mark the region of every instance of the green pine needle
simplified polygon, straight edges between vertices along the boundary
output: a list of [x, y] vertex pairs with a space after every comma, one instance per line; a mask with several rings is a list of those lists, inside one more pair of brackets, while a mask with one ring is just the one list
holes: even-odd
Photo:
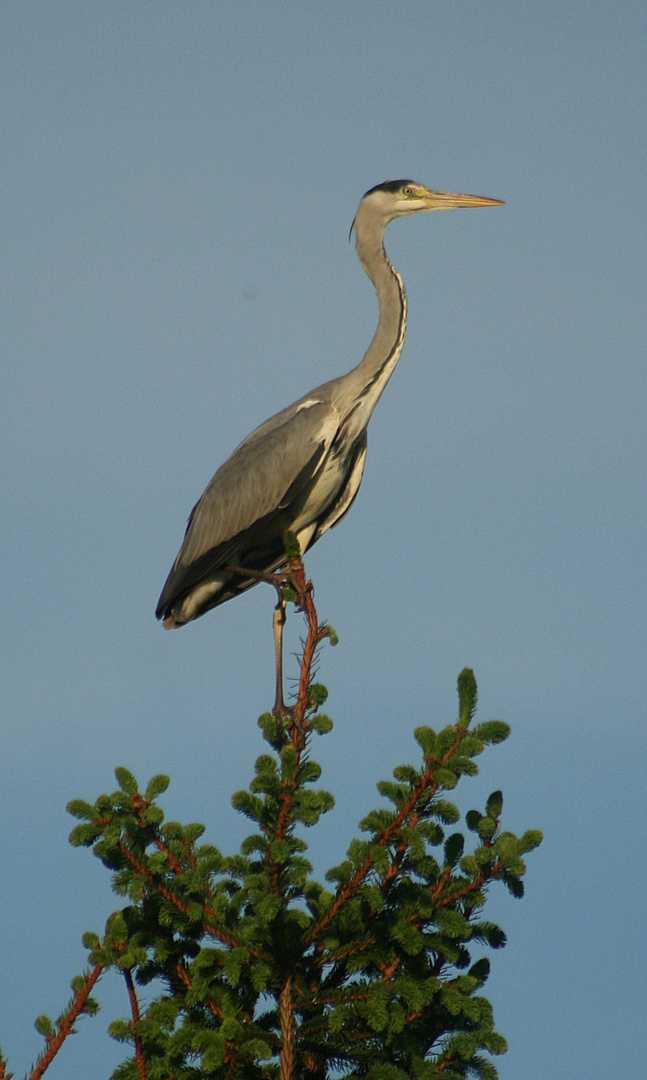
[[[490, 960], [477, 953], [505, 945], [505, 932], [485, 916], [490, 888], [502, 884], [515, 898], [523, 895], [524, 856], [541, 842], [541, 833], [530, 829], [518, 837], [499, 828], [504, 796], [494, 790], [482, 811], [468, 810], [462, 827], [460, 807], [443, 795], [477, 773], [476, 756], [507, 738], [510, 728], [499, 720], [472, 725], [478, 695], [473, 672], [466, 668], [458, 678], [459, 723], [415, 728], [417, 764], [402, 764], [376, 786], [383, 803], [365, 814], [342, 862], [326, 873], [327, 888], [314, 878], [304, 836], [334, 805], [333, 795], [321, 787], [321, 767], [311, 758], [311, 735], [330, 732], [333, 721], [317, 712], [328, 696], [322, 684], [311, 684], [302, 745], [287, 719], [278, 730], [275, 715], [266, 712], [258, 722], [268, 747], [257, 758], [250, 786], [232, 795], [232, 807], [253, 821], [253, 830], [233, 856], [201, 842], [205, 826], [167, 821], [156, 799], [169, 788], [168, 776], [152, 776], [141, 798], [135, 777], [122, 766], [115, 771], [120, 790], [91, 803], [73, 799], [67, 808], [77, 821], [70, 838], [75, 846], [90, 846], [112, 873], [113, 886], [125, 907], [109, 916], [103, 938], [88, 932], [83, 939], [92, 963], [132, 973], [142, 1013], [136, 1032], [150, 1079], [172, 1075], [188, 1080], [199, 1074], [217, 1080], [234, 1074], [262, 1080], [277, 1076], [286, 986], [292, 1003], [297, 1075], [365, 1077], [369, 1080], [496, 1080], [490, 1056], [505, 1052], [505, 1040], [495, 1031], [491, 1003], [479, 993], [490, 975]], [[133, 1051], [136, 1036], [131, 1021], [113, 1021], [109, 1033]], [[139, 1072], [133, 1056], [116, 1069], [112, 1080], [132, 1080]], [[40, 1032], [49, 1038], [55, 1025], [41, 1016]], [[83, 993], [84, 976], [73, 980], [74, 993]], [[83, 1011], [94, 1012], [97, 1003], [89, 998]]]

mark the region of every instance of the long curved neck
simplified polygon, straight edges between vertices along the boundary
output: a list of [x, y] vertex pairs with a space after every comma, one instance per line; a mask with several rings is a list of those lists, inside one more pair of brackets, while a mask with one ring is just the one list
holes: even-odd
[[384, 223], [364, 218], [360, 209], [355, 225], [357, 253], [363, 268], [375, 287], [379, 306], [379, 322], [373, 338], [362, 360], [352, 372], [356, 395], [364, 399], [370, 416], [400, 357], [405, 339], [407, 320], [407, 304], [405, 288], [402, 278], [389, 261], [383, 246]]

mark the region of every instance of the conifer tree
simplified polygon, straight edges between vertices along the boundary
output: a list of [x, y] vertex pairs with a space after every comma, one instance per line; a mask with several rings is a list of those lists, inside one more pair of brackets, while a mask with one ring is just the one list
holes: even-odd
[[[304, 833], [333, 807], [333, 796], [318, 785], [321, 771], [311, 755], [313, 738], [330, 733], [331, 720], [320, 712], [327, 692], [311, 679], [317, 646], [333, 632], [318, 623], [311, 589], [298, 558], [291, 563], [296, 599], [308, 618], [296, 702], [283, 718], [267, 713], [258, 721], [269, 750], [258, 757], [251, 785], [233, 796], [233, 807], [252, 821], [253, 830], [234, 856], [202, 841], [204, 826], [166, 821], [158, 801], [170, 780], [155, 775], [143, 792], [127, 768], [116, 769], [118, 790], [91, 803], [75, 799], [67, 808], [79, 821], [70, 838], [73, 845], [90, 847], [108, 869], [123, 906], [108, 919], [103, 935], [85, 934], [90, 966], [73, 984], [74, 998], [57, 1022], [38, 1018], [47, 1045], [29, 1080], [40, 1078], [80, 1014], [97, 1010], [91, 992], [101, 973], [110, 968], [122, 972], [131, 1018], [111, 1022], [110, 1035], [132, 1048], [112, 1080], [326, 1080], [334, 1076], [383, 1080], [458, 1080], [469, 1076], [492, 1080], [498, 1075], [491, 1058], [507, 1048], [495, 1029], [491, 1005], [481, 992], [491, 968], [485, 951], [505, 945], [505, 933], [482, 914], [490, 885], [500, 881], [515, 898], [523, 895], [524, 856], [542, 840], [537, 830], [518, 837], [501, 828], [502, 794], [495, 790], [481, 811], [469, 810], [462, 829], [458, 807], [448, 797], [461, 778], [477, 774], [476, 756], [509, 736], [509, 726], [499, 721], [473, 723], [477, 694], [474, 674], [467, 668], [458, 677], [458, 719], [437, 731], [425, 726], [415, 729], [418, 762], [395, 767], [392, 780], [378, 783], [381, 805], [364, 818], [343, 862], [328, 872], [325, 885], [313, 879]], [[154, 995], [146, 1009], [140, 1005], [141, 986]]]

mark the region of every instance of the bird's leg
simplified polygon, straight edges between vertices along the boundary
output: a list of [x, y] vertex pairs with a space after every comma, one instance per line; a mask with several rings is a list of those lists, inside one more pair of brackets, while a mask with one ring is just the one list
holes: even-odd
[[[307, 591], [304, 568], [300, 556], [290, 556], [286, 567], [279, 573], [263, 572], [233, 565], [224, 567], [227, 572], [258, 581], [264, 581], [274, 586], [277, 592], [278, 599], [273, 614], [273, 629], [275, 650], [276, 689], [273, 713], [277, 722], [277, 740], [281, 741], [284, 734], [284, 718], [288, 718], [290, 723], [294, 728], [299, 745], [303, 745], [304, 741], [303, 727], [295, 712], [295, 706], [286, 706], [283, 691], [283, 630], [286, 620], [286, 606], [289, 599], [300, 609], [305, 610]], [[284, 593], [284, 588], [289, 589], [292, 595]]]
[[275, 649], [276, 692], [273, 713], [277, 721], [277, 738], [281, 740], [283, 733], [283, 717], [291, 715], [292, 709], [285, 704], [283, 690], [283, 629], [286, 619], [286, 600], [283, 593], [283, 586], [288, 585], [298, 592], [285, 573], [267, 573], [237, 566], [226, 566], [227, 571], [257, 581], [264, 581], [274, 586], [276, 590], [278, 599], [273, 612], [273, 630]]
[[[286, 706], [283, 693], [283, 628], [285, 624], [287, 599], [291, 599], [298, 609], [305, 610], [306, 593], [305, 572], [300, 556], [290, 558], [287, 569], [281, 574], [275, 576], [274, 582], [278, 595], [278, 601], [274, 610], [273, 619], [276, 665], [276, 694], [273, 712], [277, 722], [277, 739], [281, 739], [284, 730], [283, 725], [284, 717], [288, 717], [291, 730], [290, 737], [294, 745], [302, 750], [305, 745], [305, 732], [296, 706]], [[283, 587], [287, 587], [293, 595], [286, 597]]]
[[232, 565], [228, 565], [223, 568], [228, 573], [248, 579], [255, 582], [266, 582], [278, 589], [285, 582], [285, 574], [259, 571], [247, 567]]
[[277, 737], [280, 738], [283, 732], [283, 717], [292, 711], [285, 705], [283, 691], [283, 629], [286, 619], [286, 602], [279, 589], [279, 599], [274, 609], [273, 618], [273, 624], [275, 648], [276, 678], [276, 691], [273, 712], [277, 722]]

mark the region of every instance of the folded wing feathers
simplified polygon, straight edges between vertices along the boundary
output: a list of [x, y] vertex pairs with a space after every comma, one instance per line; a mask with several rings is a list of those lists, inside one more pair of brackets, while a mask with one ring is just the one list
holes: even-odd
[[190, 516], [183, 544], [173, 569], [187, 566], [211, 550], [236, 537], [277, 510], [288, 506], [302, 485], [312, 479], [320, 467], [338, 428], [339, 414], [331, 405], [317, 402], [292, 414], [281, 424], [268, 431], [265, 425], [246, 439], [223, 464], [214, 476]]

